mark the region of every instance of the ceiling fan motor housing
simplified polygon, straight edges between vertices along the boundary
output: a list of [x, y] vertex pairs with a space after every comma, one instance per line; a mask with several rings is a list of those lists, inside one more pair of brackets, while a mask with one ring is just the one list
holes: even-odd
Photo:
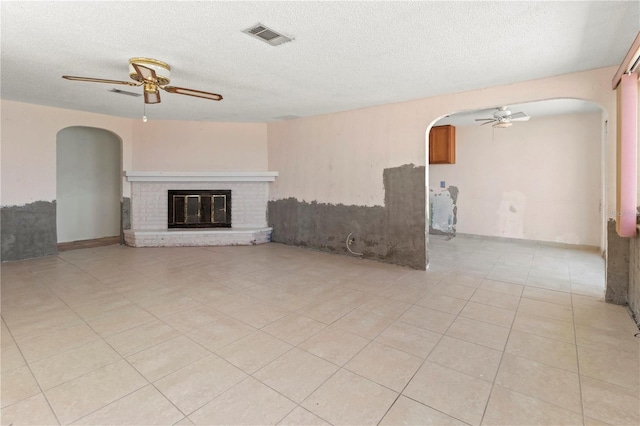
[[511, 114], [512, 113], [508, 110], [504, 109], [500, 109], [494, 113], [494, 117], [498, 119], [509, 117]]
[[133, 66], [134, 63], [146, 67], [155, 71], [158, 85], [163, 86], [170, 83], [170, 75], [171, 67], [167, 63], [157, 60], [149, 58], [133, 58], [129, 60], [129, 74], [130, 78], [136, 81], [144, 83], [144, 82], [138, 74]]

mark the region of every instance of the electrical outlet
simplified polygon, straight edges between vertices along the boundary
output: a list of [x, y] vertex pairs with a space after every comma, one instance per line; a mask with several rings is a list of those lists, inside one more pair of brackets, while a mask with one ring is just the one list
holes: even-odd
[[446, 188], [446, 182], [444, 181], [440, 181], [440, 188]]

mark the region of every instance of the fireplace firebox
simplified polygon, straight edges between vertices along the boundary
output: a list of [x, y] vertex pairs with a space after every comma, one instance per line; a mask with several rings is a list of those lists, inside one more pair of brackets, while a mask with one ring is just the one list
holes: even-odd
[[168, 228], [213, 228], [220, 227], [231, 228], [231, 190], [168, 190]]

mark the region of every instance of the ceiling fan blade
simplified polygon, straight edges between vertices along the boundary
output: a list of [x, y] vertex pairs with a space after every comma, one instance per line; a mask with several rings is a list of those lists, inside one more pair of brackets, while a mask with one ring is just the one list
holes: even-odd
[[486, 121], [486, 122], [481, 124], [481, 126], [488, 124], [494, 123], [499, 121], [498, 120], [492, 119], [490, 121]]
[[529, 121], [531, 117], [529, 116], [527, 116], [525, 117], [514, 118], [509, 121], [513, 121], [522, 122]]
[[78, 81], [91, 82], [101, 83], [114, 84], [119, 84], [131, 86], [139, 86], [142, 84], [133, 82], [116, 80], [102, 79], [85, 77], [71, 76], [65, 75], [61, 77], [68, 80]]
[[529, 117], [526, 113], [522, 112], [516, 112], [518, 113], [511, 114], [510, 117], [511, 120], [521, 119], [523, 118], [528, 119]]
[[170, 86], [166, 86], [162, 88], [169, 93], [173, 93], [186, 95], [208, 99], [218, 101], [222, 100], [224, 98], [218, 94], [201, 91], [185, 88]]
[[156, 104], [161, 102], [160, 95], [158, 90], [154, 91], [156, 92], [149, 91], [145, 91], [144, 94], [144, 99], [146, 104]]
[[157, 78], [155, 70], [152, 69], [145, 66], [134, 63], [130, 63], [136, 71], [139, 76], [145, 81], [157, 82]]
[[475, 121], [493, 121], [496, 119], [494, 118], [478, 118], [480, 119], [475, 119]]

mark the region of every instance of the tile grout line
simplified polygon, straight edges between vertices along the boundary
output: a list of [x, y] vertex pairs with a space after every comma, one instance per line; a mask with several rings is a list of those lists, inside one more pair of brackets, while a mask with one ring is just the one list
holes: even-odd
[[[372, 339], [366, 339], [370, 342], [365, 345], [365, 349], [368, 345], [370, 345], [372, 341], [375, 341], [375, 338], [385, 331], [386, 330], [393, 324], [397, 321], [399, 317], [395, 319], [390, 323]], [[426, 355], [426, 356], [421, 365], [421, 366], [424, 365], [424, 364], [429, 356], [429, 355], [433, 350], [433, 347], [429, 354]], [[460, 310], [456, 316], [453, 321], [455, 321], [457, 318], [462, 317], [460, 314], [464, 307]], [[434, 346], [434, 349], [442, 339], [442, 338], [444, 335], [444, 334], [440, 336], [440, 337]], [[359, 309], [360, 305], [354, 307], [348, 312], [352, 312], [355, 310]], [[161, 322], [166, 324], [163, 319], [152, 314], [155, 318], [158, 318]], [[188, 336], [182, 332], [181, 333], [178, 329], [179, 334], [185, 336], [190, 339], [189, 336]], [[355, 354], [351, 359], [353, 359], [353, 357], [357, 356], [357, 354], [361, 352], [364, 348], [363, 348]], [[486, 277], [488, 276], [481, 276], [480, 279], [491, 279]], [[524, 293], [521, 293], [518, 306], [519, 305], [521, 301], [523, 296], [521, 295]], [[338, 366], [338, 371], [341, 369], [345, 369], [345, 370], [347, 369], [341, 366]], [[452, 322], [444, 333], [446, 334], [446, 333], [453, 323], [454, 322]], [[394, 402], [390, 407], [391, 408], [395, 403], [399, 397], [399, 395]], [[414, 306], [421, 306], [414, 303], [409, 305]], [[103, 340], [105, 340], [106, 339], [99, 335], [97, 336]], [[465, 305], [466, 307], [470, 299], [467, 299]], [[405, 386], [405, 389], [408, 384], [413, 378], [413, 376]], [[443, 280], [443, 278], [439, 278], [441, 279], [437, 282], [442, 282]], [[352, 289], [356, 291], [362, 291], [355, 288]], [[429, 292], [433, 290], [433, 288], [432, 288], [426, 293], [429, 294]], [[511, 324], [511, 330], [513, 327], [513, 320]], [[277, 339], [279, 339], [279, 338], [275, 336], [271, 336]], [[574, 334], [575, 332], [575, 322], [574, 324]], [[452, 272], [446, 272], [445, 275], [450, 273]], [[527, 284], [524, 284], [525, 288], [526, 288]], [[474, 290], [474, 294], [477, 289], [477, 286], [476, 289]], [[229, 316], [227, 314], [226, 316], [231, 318], [233, 318]], [[292, 348], [287, 351], [288, 352], [292, 350]], [[135, 303], [135, 302], [133, 303], [137, 306], [140, 306], [136, 304]], [[364, 378], [367, 380], [372, 380], [370, 379]], [[59, 296], [56, 293], [56, 295], [58, 298]], [[183, 368], [187, 368], [186, 365], [185, 367], [181, 367]], [[344, 314], [346, 315], [350, 314], [348, 313]], [[81, 318], [83, 321], [85, 320], [81, 317]], [[503, 356], [504, 354], [504, 348], [503, 350]], [[494, 384], [495, 382], [495, 376], [494, 378]], [[219, 357], [220, 356], [216, 354], [216, 356], [217, 356]], [[124, 358], [122, 355], [121, 357], [124, 359]], [[416, 372], [418, 371], [420, 367], [416, 371]], [[277, 393], [281, 395], [283, 395], [279, 393], [279, 392]], [[300, 406], [298, 403], [297, 406]], [[486, 306], [490, 306], [492, 305], [488, 305]], [[507, 337], [507, 341], [508, 343], [508, 339]], [[356, 374], [358, 373], [354, 373], [352, 374]], [[314, 389], [314, 391], [312, 393], [316, 391]], [[486, 407], [485, 405], [485, 409], [486, 411]], [[171, 327], [170, 324], [169, 327]], [[320, 332], [319, 330], [318, 334]], [[107, 344], [109, 343], [107, 342], [106, 342]], [[196, 342], [195, 342], [196, 344], [198, 343]], [[322, 386], [322, 385], [323, 384], [319, 385]], [[304, 409], [304, 407], [301, 408]], [[385, 290], [380, 290], [383, 291]], [[183, 311], [178, 311], [181, 312]], [[575, 335], [574, 338], [575, 340]], [[502, 362], [502, 357], [501, 360]], [[196, 362], [198, 361], [193, 361]], [[415, 377], [415, 372], [414, 375]], [[359, 376], [362, 377], [364, 376]], [[388, 414], [388, 409], [387, 412]], [[344, 286], [343, 288], [345, 288]], [[55, 294], [55, 292], [53, 293]], [[143, 307], [142, 309], [144, 309]], [[408, 309], [410, 309], [409, 307]], [[491, 324], [490, 322], [489, 324]], [[267, 334], [269, 334], [268, 332]], [[222, 359], [224, 359], [223, 357]], [[347, 362], [349, 362], [348, 360]], [[349, 371], [348, 369], [347, 371]], [[328, 378], [327, 380], [329, 380]], [[384, 386], [383, 384], [382, 386]], [[422, 404], [421, 402], [420, 404]], [[495, 265], [494, 266], [495, 268]], [[39, 277], [38, 278], [39, 280]], [[436, 310], [437, 312], [437, 309]], [[86, 324], [86, 321], [85, 322]], [[266, 325], [265, 326], [266, 328]], [[325, 327], [326, 329], [326, 326]], [[386, 416], [386, 413], [385, 414]], [[384, 416], [383, 417], [384, 419]], [[584, 416], [583, 417], [584, 419]]]
[[[25, 362], [25, 365], [28, 369], [34, 381], [38, 387], [48, 406], [55, 418], [59, 425], [63, 424], [59, 420], [58, 416], [46, 395], [44, 390], [34, 374], [29, 363], [24, 356], [20, 347], [14, 337], [4, 318], [2, 318], [2, 321], [5, 322], [5, 325], [19, 352]], [[32, 397], [37, 395], [37, 394], [28, 397], [2, 408], [0, 412], [9, 407], [24, 401]]]
[[584, 399], [582, 385], [582, 377], [580, 366], [580, 360], [577, 339], [577, 335], [575, 319], [574, 302], [572, 293], [571, 300], [572, 316], [572, 320], [574, 336], [574, 342], [576, 353], [577, 372], [579, 392], [580, 398], [581, 411], [583, 424], [586, 424], [585, 408], [584, 403]]
[[490, 400], [491, 400], [496, 383], [497, 378], [500, 371], [506, 350], [511, 334], [520, 303], [522, 299], [522, 294], [525, 292], [523, 287], [521, 295], [519, 298], [514, 317], [511, 323], [508, 334], [501, 352], [500, 360], [497, 367], [496, 372], [491, 384], [491, 389], [488, 397], [484, 407], [480, 422], [482, 424], [486, 415]]
[[[411, 377], [407, 382], [389, 407], [378, 422], [377, 425], [379, 425], [389, 412], [391, 409], [397, 402], [401, 396], [408, 398], [415, 401], [415, 400], [403, 394], [416, 375], [426, 363], [429, 357], [433, 351], [443, 339], [448, 331], [455, 322], [459, 316], [459, 312], [451, 322], [447, 328], [440, 336], [437, 341], [434, 345], [421, 363]], [[464, 423], [468, 423], [460, 419], [442, 411], [436, 408], [418, 401], [417, 402], [434, 410], [442, 413], [447, 416], [463, 422]], [[463, 307], [460, 312], [464, 309], [477, 290], [478, 286], [471, 295]], [[416, 306], [414, 303], [412, 306]]]

